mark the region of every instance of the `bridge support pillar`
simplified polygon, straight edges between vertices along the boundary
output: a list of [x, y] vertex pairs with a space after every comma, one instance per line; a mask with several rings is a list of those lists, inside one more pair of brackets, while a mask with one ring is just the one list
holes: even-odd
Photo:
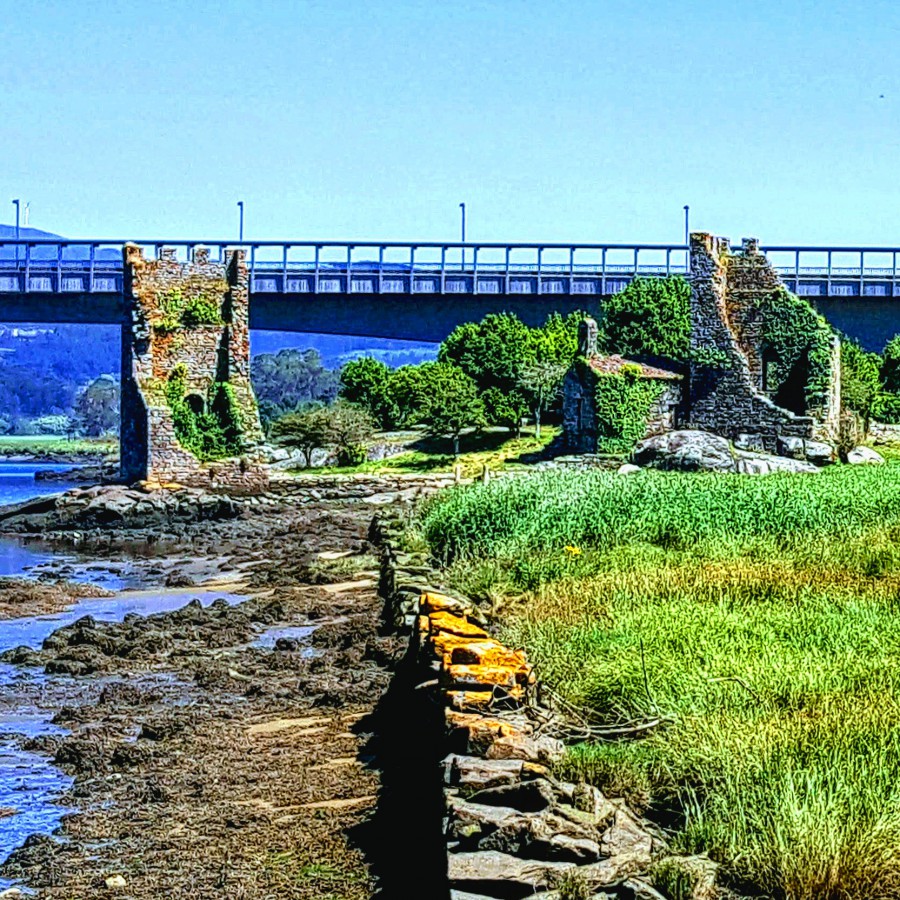
[[141, 248], [129, 243], [123, 248], [126, 321], [122, 333], [121, 467], [123, 479], [256, 491], [264, 487], [268, 477], [257, 456], [262, 433], [250, 379], [248, 304], [249, 278], [243, 250], [227, 250], [224, 262], [211, 262], [207, 248], [195, 247], [190, 262], [177, 261], [174, 249], [163, 248], [156, 260], [145, 259]]

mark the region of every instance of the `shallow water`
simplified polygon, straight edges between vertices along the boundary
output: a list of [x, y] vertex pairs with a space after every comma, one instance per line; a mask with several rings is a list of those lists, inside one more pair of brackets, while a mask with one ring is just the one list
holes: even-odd
[[[6, 708], [0, 707], [0, 808], [17, 809], [15, 816], [0, 816], [0, 863], [32, 833], [50, 834], [59, 826], [61, 818], [68, 810], [54, 801], [71, 786], [71, 779], [53, 766], [47, 757], [24, 751], [17, 746], [17, 736], [29, 737], [66, 732], [50, 723], [54, 710], [37, 709], [33, 706]], [[0, 653], [21, 645], [37, 649], [51, 632], [89, 614], [99, 621], [118, 622], [131, 613], [143, 616], [171, 611], [179, 608], [196, 598], [206, 607], [219, 598], [235, 605], [245, 598], [229, 592], [188, 589], [162, 592], [158, 590], [125, 591], [115, 597], [80, 600], [69, 610], [56, 614], [0, 621]], [[0, 663], [0, 694], [15, 695], [17, 689], [48, 687], [54, 678], [58, 685], [64, 678]], [[0, 890], [12, 884], [0, 878]], [[7, 574], [21, 574], [21, 570]]]
[[63, 464], [24, 462], [11, 462], [0, 460], [0, 506], [19, 502], [36, 497], [63, 492], [75, 486], [75, 484], [66, 482], [35, 480], [35, 474], [39, 471], [63, 472], [71, 469], [73, 465]]

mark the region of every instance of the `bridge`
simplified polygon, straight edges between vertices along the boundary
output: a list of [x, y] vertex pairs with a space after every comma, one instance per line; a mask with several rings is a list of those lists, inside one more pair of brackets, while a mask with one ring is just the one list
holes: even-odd
[[[548, 312], [590, 309], [637, 277], [687, 273], [689, 249], [684, 245], [335, 242], [197, 241], [151, 239], [132, 241], [142, 247], [147, 258], [158, 258], [164, 247], [173, 248], [177, 258], [187, 262], [196, 246], [209, 248], [212, 261], [224, 261], [227, 248], [244, 247], [249, 270], [250, 324], [251, 328], [440, 342], [460, 322], [477, 320], [490, 311], [510, 310], [532, 325], [543, 321]], [[0, 240], [0, 322], [124, 324], [126, 320], [122, 239], [53, 240]], [[878, 351], [900, 327], [895, 298], [900, 298], [899, 248], [865, 247], [763, 246], [788, 288], [810, 300], [835, 326]]]

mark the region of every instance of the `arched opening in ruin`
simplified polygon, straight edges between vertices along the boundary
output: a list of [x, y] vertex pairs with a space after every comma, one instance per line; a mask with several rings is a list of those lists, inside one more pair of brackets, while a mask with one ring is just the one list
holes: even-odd
[[195, 393], [186, 395], [185, 401], [188, 406], [195, 415], [199, 416], [204, 414], [206, 410], [206, 403], [203, 397]]

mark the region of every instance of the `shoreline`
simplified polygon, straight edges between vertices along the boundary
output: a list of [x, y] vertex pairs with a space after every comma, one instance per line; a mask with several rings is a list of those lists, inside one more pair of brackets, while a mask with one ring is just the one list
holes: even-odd
[[[307, 499], [245, 508], [241, 517], [188, 523], [174, 535], [161, 528], [109, 528], [103, 550], [77, 566], [122, 565], [122, 548], [155, 532], [164, 543], [163, 555], [132, 558], [129, 566], [157, 585], [118, 594], [164, 593], [185, 598], [177, 610], [147, 617], [129, 616], [122, 623], [78, 622], [58, 629], [29, 663], [68, 677], [52, 719], [71, 733], [19, 742], [24, 750], [43, 752], [75, 782], [61, 802], [74, 810], [63, 817], [62, 837], [31, 837], [0, 869], [0, 878], [14, 880], [48, 898], [91, 898], [108, 879], [123, 878], [134, 900], [156, 898], [162, 885], [179, 884], [184, 898], [231, 895], [249, 898], [333, 896], [348, 900], [373, 896], [378, 841], [361, 839], [379, 792], [379, 772], [365, 746], [368, 726], [398, 659], [399, 641], [379, 635], [381, 600], [377, 597], [366, 535], [375, 508], [359, 496], [342, 500]], [[246, 597], [234, 607], [220, 600], [205, 608], [190, 599], [214, 589]], [[51, 546], [86, 553], [73, 531], [70, 542], [53, 540]], [[166, 584], [177, 576], [192, 577], [191, 585]], [[188, 563], [199, 569], [193, 576], [184, 572]]]

